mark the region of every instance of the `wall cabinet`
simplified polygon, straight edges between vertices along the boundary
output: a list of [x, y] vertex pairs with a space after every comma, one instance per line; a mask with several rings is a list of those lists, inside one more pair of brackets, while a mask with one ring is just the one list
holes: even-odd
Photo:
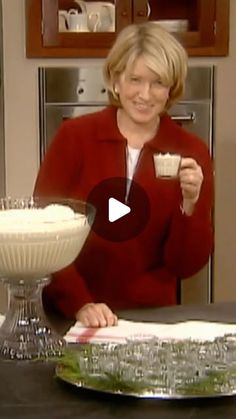
[[114, 0], [98, 1], [82, 0], [25, 0], [26, 8], [26, 53], [28, 57], [105, 57], [117, 34], [125, 26], [134, 22], [142, 22], [148, 20], [159, 21], [174, 33], [187, 49], [190, 56], [222, 56], [228, 54], [229, 32], [229, 0]]

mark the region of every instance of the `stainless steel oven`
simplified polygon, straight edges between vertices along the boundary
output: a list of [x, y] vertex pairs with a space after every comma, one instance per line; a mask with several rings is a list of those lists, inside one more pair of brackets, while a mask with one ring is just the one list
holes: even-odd
[[[107, 105], [107, 93], [104, 85], [101, 66], [90, 67], [82, 66], [65, 68], [49, 67], [39, 69], [39, 99], [40, 119], [40, 156], [42, 161], [49, 144], [63, 120], [101, 109]], [[214, 89], [214, 66], [203, 66], [201, 67], [189, 67], [184, 97], [180, 102], [173, 106], [169, 112], [174, 120], [185, 128], [201, 137], [208, 146], [211, 154], [213, 155], [213, 125], [214, 99], [213, 95]], [[212, 258], [204, 269], [192, 278], [181, 282], [181, 303], [208, 303], [212, 301]]]

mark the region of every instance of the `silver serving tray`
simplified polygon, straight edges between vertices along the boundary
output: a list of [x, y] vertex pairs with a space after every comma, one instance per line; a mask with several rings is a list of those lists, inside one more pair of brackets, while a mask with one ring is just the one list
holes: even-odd
[[[214, 398], [234, 396], [236, 393], [236, 368], [226, 365], [223, 370], [213, 370], [200, 378], [190, 381], [181, 378], [181, 385], [173, 386], [160, 383], [158, 386], [140, 381], [141, 384], [137, 384], [135, 379], [128, 381], [119, 378], [116, 371], [121, 372], [121, 377], [124, 371], [122, 364], [122, 360], [124, 345], [108, 344], [98, 345], [100, 344], [89, 344], [85, 345], [79, 345], [74, 349], [68, 349], [66, 357], [61, 359], [56, 366], [55, 374], [57, 378], [65, 382], [78, 388], [103, 393], [146, 399], [167, 399], [172, 400], [179, 399]], [[107, 363], [109, 363], [109, 359], [115, 359], [114, 364], [116, 365], [121, 365], [120, 369], [116, 369], [114, 374], [109, 372], [104, 372], [101, 367], [97, 374], [83, 373], [87, 371], [80, 368], [85, 361], [96, 359], [94, 362], [95, 367], [105, 353], [105, 357], [104, 370], [107, 370]], [[140, 366], [139, 361], [133, 365], [135, 371]], [[114, 355], [119, 357], [118, 364]], [[94, 351], [91, 357], [91, 351]], [[218, 361], [216, 358], [216, 366]]]
[[236, 388], [234, 391], [225, 393], [199, 394], [195, 394], [188, 395], [184, 394], [151, 392], [136, 393], [134, 392], [128, 392], [105, 390], [101, 390], [95, 387], [90, 386], [86, 384], [79, 380], [74, 380], [68, 377], [66, 378], [63, 372], [63, 367], [58, 365], [56, 368], [56, 377], [64, 382], [80, 389], [112, 395], [131, 397], [143, 399], [165, 399], [169, 400], [192, 399], [199, 399], [227, 397], [233, 397], [236, 393]]

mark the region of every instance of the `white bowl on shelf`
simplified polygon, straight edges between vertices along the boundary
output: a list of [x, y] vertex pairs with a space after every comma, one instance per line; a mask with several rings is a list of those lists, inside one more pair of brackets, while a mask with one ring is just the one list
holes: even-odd
[[172, 19], [166, 20], [162, 19], [164, 20], [156, 20], [155, 23], [156, 23], [162, 26], [162, 27], [170, 32], [183, 32], [188, 31], [189, 27], [189, 21], [186, 19]]

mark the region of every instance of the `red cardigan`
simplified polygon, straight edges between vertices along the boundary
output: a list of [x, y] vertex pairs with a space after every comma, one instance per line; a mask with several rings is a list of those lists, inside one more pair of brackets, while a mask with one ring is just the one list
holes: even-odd
[[[59, 311], [68, 317], [74, 317], [75, 313], [87, 302], [104, 302], [113, 310], [146, 306], [162, 306], [176, 303], [176, 286], [177, 278], [186, 278], [194, 274], [206, 264], [213, 247], [213, 235], [211, 221], [211, 213], [213, 202], [213, 177], [212, 162], [207, 148], [202, 140], [178, 126], [167, 114], [161, 117], [159, 130], [155, 137], [144, 145], [139, 163], [133, 179], [145, 189], [151, 204], [151, 213], [145, 229], [135, 238], [121, 242], [114, 242], [103, 239], [94, 233], [90, 234], [78, 258], [72, 265], [53, 275], [53, 279], [49, 285], [44, 288], [43, 298], [46, 308]], [[69, 120], [63, 123], [49, 149], [41, 166], [36, 182], [34, 192], [35, 196], [54, 196], [86, 200], [90, 191], [98, 182], [111, 177], [126, 177], [126, 141], [117, 128], [116, 119], [116, 108], [109, 107], [101, 111]], [[164, 181], [154, 176], [153, 154], [157, 152], [171, 152], [194, 158], [202, 168], [204, 177], [199, 200], [192, 216], [182, 214], [180, 208], [182, 197], [178, 180]]]

